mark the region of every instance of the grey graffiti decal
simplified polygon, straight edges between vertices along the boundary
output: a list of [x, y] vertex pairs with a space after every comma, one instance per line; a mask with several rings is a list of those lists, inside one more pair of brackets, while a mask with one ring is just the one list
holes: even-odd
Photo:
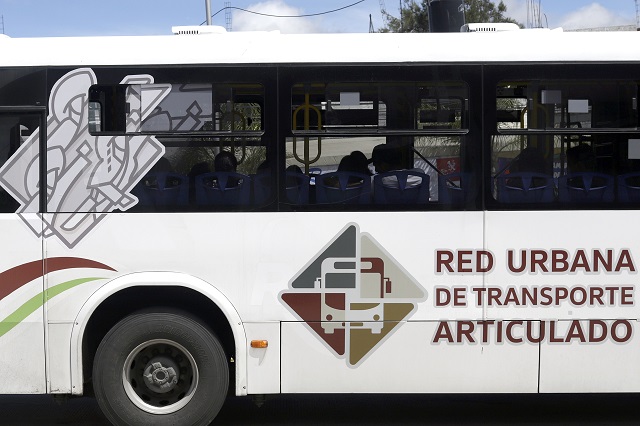
[[[106, 213], [116, 210], [126, 211], [138, 203], [138, 199], [129, 192], [164, 154], [164, 146], [152, 135], [93, 136], [89, 132], [89, 88], [98, 82], [92, 69], [85, 68], [75, 70], [63, 76], [53, 87], [49, 101], [49, 115], [47, 119], [47, 173], [46, 177], [47, 211], [53, 214], [40, 215], [43, 222], [43, 229], [36, 229], [23, 213], [38, 211], [39, 171], [39, 128], [30, 136], [0, 170], [0, 183], [20, 204], [17, 213], [35, 234], [46, 238], [54, 236], [69, 248], [73, 247], [106, 217]], [[153, 77], [146, 75], [126, 76], [121, 83], [137, 88], [127, 91], [127, 101], [134, 104], [136, 99], [141, 103], [141, 90], [145, 90], [145, 102], [127, 116], [127, 130], [139, 128], [144, 120], [169, 93], [171, 86], [153, 84]]]
[[171, 88], [171, 92], [153, 111], [142, 124], [142, 131], [156, 133], [169, 131], [174, 132], [192, 132], [204, 130], [213, 130], [212, 126], [214, 121], [212, 100], [215, 88], [210, 84], [173, 84]]

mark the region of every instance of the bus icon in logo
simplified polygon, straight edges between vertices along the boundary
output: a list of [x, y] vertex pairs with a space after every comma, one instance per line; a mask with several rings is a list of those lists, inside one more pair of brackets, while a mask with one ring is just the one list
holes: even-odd
[[368, 234], [359, 232], [358, 224], [349, 224], [320, 251], [289, 283], [289, 289], [279, 295], [284, 305], [315, 334], [338, 358], [345, 358], [349, 367], [357, 367], [378, 347], [408, 318], [417, 310], [418, 303], [426, 300], [426, 292], [418, 282]]

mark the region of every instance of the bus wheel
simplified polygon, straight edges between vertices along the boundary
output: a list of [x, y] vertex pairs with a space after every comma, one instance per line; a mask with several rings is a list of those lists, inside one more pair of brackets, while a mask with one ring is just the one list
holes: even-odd
[[176, 425], [208, 425], [218, 413], [227, 395], [229, 374], [225, 353], [216, 336], [199, 322], [185, 315], [169, 312], [136, 313], [122, 320], [110, 330], [99, 345], [93, 366], [93, 386], [97, 400], [105, 416], [115, 425], [147, 425], [151, 426]]

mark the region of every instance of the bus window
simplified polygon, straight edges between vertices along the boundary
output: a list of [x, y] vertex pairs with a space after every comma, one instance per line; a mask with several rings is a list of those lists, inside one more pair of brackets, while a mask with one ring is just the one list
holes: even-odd
[[180, 211], [253, 210], [269, 204], [274, 196], [271, 190], [273, 178], [270, 169], [266, 168], [267, 162], [267, 149], [260, 138], [237, 138], [232, 141], [227, 138], [208, 137], [206, 138], [159, 138], [165, 147], [164, 155], [135, 187], [132, 193], [140, 200], [136, 210], [141, 211]]
[[[27, 206], [22, 212], [38, 212], [40, 206], [38, 196], [37, 186], [30, 187], [30, 183], [38, 182], [39, 173], [38, 162], [30, 160], [38, 157], [39, 145], [38, 130], [40, 118], [38, 114], [0, 114], [0, 168], [11, 159], [11, 165], [0, 174], [0, 212], [8, 212], [12, 213], [18, 210], [20, 203]], [[12, 158], [21, 146], [26, 155]], [[22, 199], [16, 199], [11, 194], [19, 195]], [[27, 142], [29, 146], [22, 146]]]
[[0, 106], [4, 107], [27, 106], [43, 106], [47, 104], [47, 88], [46, 88], [47, 74], [46, 69], [30, 67], [4, 67], [0, 73]]
[[310, 180], [310, 192], [309, 203], [320, 209], [338, 205], [350, 208], [433, 208], [463, 204], [473, 198], [469, 171], [463, 169], [464, 145], [468, 131], [468, 88], [464, 82], [368, 82], [364, 83], [310, 83], [294, 85], [292, 89], [291, 134], [286, 140], [287, 165], [298, 167]]
[[633, 149], [635, 137], [624, 132], [634, 132], [638, 126], [638, 112], [637, 107], [638, 83], [627, 80], [536, 80], [500, 82], [496, 90], [496, 131], [492, 138], [492, 160], [493, 194], [496, 201], [511, 206], [522, 204], [524, 208], [533, 203], [551, 206], [559, 203], [565, 207], [580, 208], [617, 201], [621, 203], [640, 201], [640, 189], [637, 196], [635, 189], [640, 168]]
[[126, 128], [127, 114], [126, 108], [127, 106], [126, 95], [127, 85], [97, 85], [90, 88], [89, 93], [89, 131], [96, 133], [105, 133], [109, 132], [118, 133], [124, 133]]
[[154, 83], [147, 84], [93, 85], [89, 92], [89, 131], [93, 134], [128, 138], [132, 141], [146, 141], [159, 146], [150, 166], [131, 191], [138, 201], [132, 211], [204, 211], [251, 210], [270, 204], [275, 195], [271, 188], [274, 178], [268, 167], [266, 143], [263, 139], [264, 89], [260, 84], [200, 84]]
[[228, 133], [254, 133], [263, 131], [262, 108], [264, 98], [262, 85], [253, 84], [183, 84], [155, 83], [147, 84], [94, 85], [89, 89], [90, 129], [93, 134], [114, 132], [130, 134], [197, 133], [223, 132]]

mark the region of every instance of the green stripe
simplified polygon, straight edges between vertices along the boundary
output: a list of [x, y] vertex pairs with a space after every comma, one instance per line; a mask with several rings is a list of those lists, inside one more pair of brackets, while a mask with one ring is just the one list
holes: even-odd
[[48, 289], [44, 293], [40, 293], [29, 300], [8, 316], [4, 320], [0, 321], [0, 337], [1, 337], [27, 318], [30, 315], [37, 310], [42, 307], [45, 302], [50, 300], [54, 297], [70, 289], [85, 283], [102, 279], [104, 278], [82, 278], [65, 282]]

